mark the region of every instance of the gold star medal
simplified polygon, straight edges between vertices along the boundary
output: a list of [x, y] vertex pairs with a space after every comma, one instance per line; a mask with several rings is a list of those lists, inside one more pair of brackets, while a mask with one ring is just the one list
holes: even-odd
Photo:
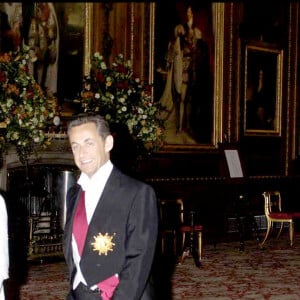
[[94, 242], [90, 244], [93, 246], [93, 251], [98, 251], [99, 253], [97, 254], [101, 255], [104, 254], [106, 257], [108, 253], [108, 251], [113, 251], [113, 247], [115, 246], [115, 243], [112, 242], [112, 240], [116, 234], [115, 232], [113, 235], [108, 235], [108, 233], [104, 233], [106, 234], [104, 235], [100, 233], [96, 236], [94, 236]]

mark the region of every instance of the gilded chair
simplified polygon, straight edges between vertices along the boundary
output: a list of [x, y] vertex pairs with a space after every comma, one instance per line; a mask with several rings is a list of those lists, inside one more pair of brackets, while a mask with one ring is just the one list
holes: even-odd
[[[169, 199], [160, 199], [159, 204], [160, 208], [161, 226], [161, 242], [162, 248], [161, 250], [163, 254], [166, 252], [166, 242], [168, 237], [171, 237], [172, 242], [173, 246], [173, 253], [181, 257], [180, 259], [180, 263], [183, 263], [184, 259], [190, 254], [192, 254], [195, 260], [196, 265], [200, 265], [202, 257], [202, 236], [203, 226], [199, 224], [194, 224], [194, 211], [185, 211], [184, 204], [182, 199], [177, 199], [173, 200]], [[190, 238], [187, 241], [187, 235]]]
[[280, 191], [277, 190], [273, 191], [266, 191], [262, 194], [264, 198], [264, 210], [266, 218], [267, 224], [267, 230], [264, 238], [260, 245], [261, 248], [266, 241], [270, 233], [273, 228], [275, 223], [277, 223], [280, 225], [278, 233], [276, 238], [279, 238], [283, 228], [284, 224], [288, 224], [289, 228], [289, 232], [290, 246], [294, 245], [293, 244], [294, 234], [294, 219], [300, 218], [300, 212], [286, 212], [282, 211], [282, 201]]

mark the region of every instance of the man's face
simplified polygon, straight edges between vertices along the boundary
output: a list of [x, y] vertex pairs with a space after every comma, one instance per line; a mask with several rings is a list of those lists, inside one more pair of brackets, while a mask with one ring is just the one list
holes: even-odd
[[69, 138], [76, 166], [84, 173], [91, 177], [96, 173], [98, 169], [108, 161], [110, 157], [110, 151], [113, 146], [113, 137], [110, 135], [104, 140], [100, 137], [97, 131], [95, 123], [87, 123], [72, 128], [69, 133]]
[[193, 8], [189, 7], [187, 9], [187, 19], [189, 20], [193, 18], [193, 14], [192, 9]]
[[178, 29], [177, 27], [178, 32], [178, 36], [183, 36], [185, 33], [184, 27], [182, 25], [178, 25]]

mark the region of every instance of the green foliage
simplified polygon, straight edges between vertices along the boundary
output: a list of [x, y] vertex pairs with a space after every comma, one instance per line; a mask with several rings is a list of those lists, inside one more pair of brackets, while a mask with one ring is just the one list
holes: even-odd
[[84, 78], [83, 89], [81, 95], [81, 104], [84, 112], [96, 112], [105, 117], [110, 124], [119, 124], [126, 125], [130, 134], [140, 148], [148, 152], [157, 151], [163, 146], [164, 131], [163, 122], [159, 116], [161, 108], [160, 104], [153, 101], [151, 91], [151, 86], [147, 84], [142, 84], [138, 78], [134, 78], [131, 63], [130, 61], [125, 61], [122, 53], [116, 56], [110, 68], [106, 65], [103, 57], [99, 53], [95, 53], [92, 59], [90, 75]]

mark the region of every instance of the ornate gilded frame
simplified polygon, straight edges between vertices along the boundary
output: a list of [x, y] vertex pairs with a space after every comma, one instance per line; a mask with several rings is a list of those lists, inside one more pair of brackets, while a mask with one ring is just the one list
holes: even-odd
[[[89, 64], [91, 52], [97, 51], [102, 52], [102, 48], [107, 48], [105, 36], [109, 35], [114, 42], [109, 53], [108, 60], [120, 53], [132, 61], [133, 69], [137, 76], [155, 86], [156, 85], [155, 78], [156, 67], [155, 63], [156, 55], [156, 31], [159, 26], [156, 16], [156, 11], [159, 3], [149, 2], [127, 2], [123, 3], [112, 3], [109, 8], [102, 3], [86, 3], [86, 29], [84, 67], [84, 73], [89, 72]], [[171, 152], [176, 151], [192, 151], [202, 149], [216, 149], [218, 143], [222, 138], [222, 112], [223, 90], [223, 69], [225, 36], [224, 38], [225, 7], [225, 3], [212, 3], [212, 15], [214, 26], [214, 50], [213, 55], [214, 67], [212, 112], [213, 110], [212, 124], [211, 141], [207, 143], [183, 144], [166, 144], [161, 151]], [[159, 100], [155, 95], [155, 89], [152, 90], [155, 101]], [[122, 17], [125, 13], [126, 18]]]
[[[213, 59], [214, 63], [213, 78], [213, 95], [212, 108], [213, 112], [212, 123], [211, 141], [207, 143], [185, 144], [166, 144], [160, 152], [166, 152], [181, 151], [185, 152], [190, 151], [197, 151], [201, 149], [214, 149], [217, 147], [217, 143], [222, 140], [222, 112], [223, 90], [224, 55], [224, 51], [225, 37], [224, 33], [225, 15], [225, 3], [211, 3], [212, 15], [212, 22], [214, 25], [213, 32], [214, 30], [214, 55]], [[150, 46], [149, 65], [150, 69], [149, 73], [151, 77], [152, 82], [155, 86], [154, 78], [155, 68], [155, 58], [157, 54], [155, 50], [156, 35], [155, 37], [156, 29], [161, 30], [160, 24], [158, 24], [155, 15], [156, 8], [160, 4], [150, 4], [153, 9], [149, 10], [150, 15], [149, 19], [150, 21]], [[159, 99], [155, 97], [157, 101]]]
[[90, 65], [92, 48], [92, 38], [91, 38], [93, 33], [92, 29], [93, 23], [93, 3], [86, 2], [85, 5], [85, 20], [86, 20], [84, 28], [84, 48], [83, 69], [83, 73], [85, 76], [89, 74], [90, 69]]
[[[281, 130], [282, 96], [283, 60], [283, 50], [266, 45], [259, 45], [250, 43], [245, 45], [245, 62], [243, 78], [244, 87], [243, 88], [243, 96], [244, 118], [243, 127], [245, 135], [270, 135], [281, 136]], [[259, 78], [261, 76], [262, 87], [257, 87]], [[256, 90], [258, 89], [262, 90], [259, 92]]]

